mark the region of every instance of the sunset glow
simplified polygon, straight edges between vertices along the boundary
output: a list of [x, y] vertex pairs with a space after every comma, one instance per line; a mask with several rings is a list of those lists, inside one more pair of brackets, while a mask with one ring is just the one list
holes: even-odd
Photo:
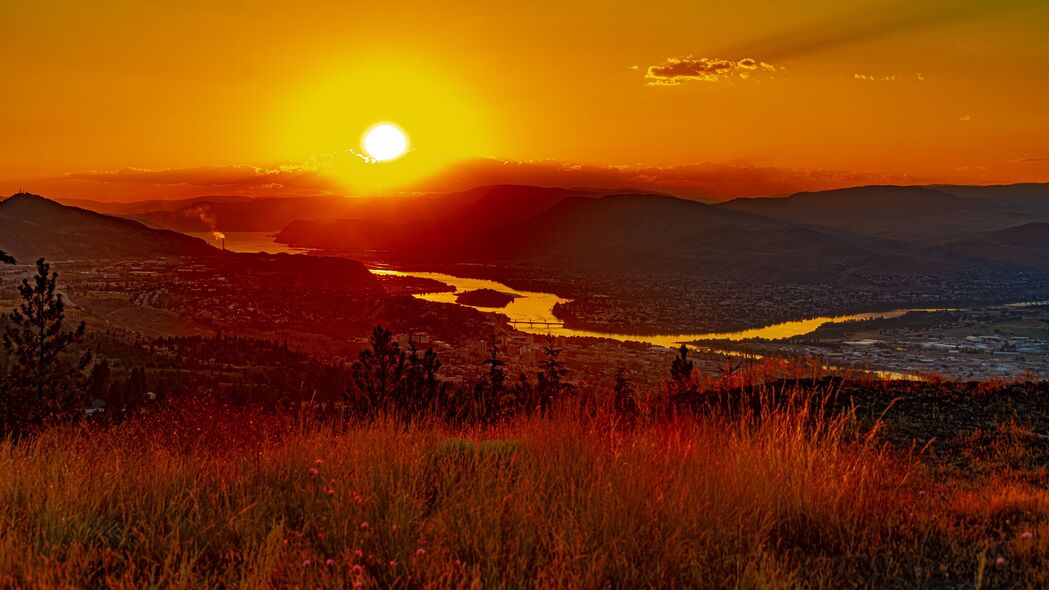
[[366, 153], [374, 159], [381, 162], [396, 159], [403, 155], [408, 150], [408, 138], [397, 126], [387, 123], [382, 123], [373, 127], [366, 132], [362, 141], [362, 146]]
[[5, 2], [0, 7], [6, 45], [0, 68], [0, 479], [0, 588], [533, 588], [1046, 588], [1049, 572], [1049, 73], [1049, 0], [804, 0], [503, 1], [141, 0]]
[[[387, 7], [313, 2], [289, 12], [276, 0], [254, 3], [249, 11], [199, 1], [145, 9], [129, 0], [111, 0], [104, 9], [91, 3], [9, 3], [1, 10], [11, 46], [34, 49], [13, 52], [0, 62], [0, 75], [19, 84], [5, 96], [4, 144], [0, 149], [0, 189], [9, 194], [21, 187], [68, 197], [128, 199], [217, 194], [342, 194], [416, 192], [503, 182], [568, 186], [639, 187], [718, 199], [868, 184], [1033, 182], [1049, 179], [1049, 112], [1044, 108], [1049, 78], [1040, 64], [1049, 57], [1044, 31], [1049, 5], [1031, 0], [992, 2], [933, 0], [914, 4], [893, 1], [704, 3], [521, 5], [463, 0], [438, 5], [411, 0]], [[380, 121], [393, 121], [409, 132], [414, 151], [377, 169], [352, 156], [363, 131]], [[258, 31], [280, 31], [259, 44]]]

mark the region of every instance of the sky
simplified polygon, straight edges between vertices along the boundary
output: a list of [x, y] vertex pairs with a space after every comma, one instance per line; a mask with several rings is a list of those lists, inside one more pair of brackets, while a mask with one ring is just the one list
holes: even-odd
[[[860, 184], [997, 183], [1049, 181], [1049, 3], [1039, 0], [889, 0], [560, 2], [388, 1], [382, 3], [290, 1], [81, 1], [23, 2], [0, 0], [0, 22], [6, 46], [0, 64], [0, 194], [24, 189], [58, 198], [133, 200], [211, 195], [376, 194], [454, 190], [495, 183], [638, 188], [712, 199], [786, 193]], [[408, 135], [411, 150], [396, 160], [373, 163], [361, 150], [362, 134], [379, 122], [393, 122]]]

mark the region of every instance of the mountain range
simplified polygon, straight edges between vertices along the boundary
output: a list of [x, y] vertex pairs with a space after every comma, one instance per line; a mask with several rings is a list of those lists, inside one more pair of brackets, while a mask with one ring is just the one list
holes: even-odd
[[[107, 218], [131, 231], [142, 231], [148, 225], [187, 231], [273, 231], [282, 243], [337, 252], [357, 258], [421, 265], [454, 262], [524, 264], [582, 273], [649, 275], [671, 274], [765, 282], [851, 282], [868, 275], [946, 273], [977, 269], [1049, 271], [1049, 185], [1028, 184], [1005, 186], [872, 186], [796, 194], [784, 197], [737, 199], [713, 205], [666, 195], [508, 185], [482, 187], [454, 193], [382, 198], [306, 197], [280, 198], [203, 197], [184, 201], [135, 203], [109, 206], [109, 210], [141, 222]], [[175, 251], [201, 247], [165, 233]], [[57, 249], [68, 253], [91, 241], [79, 240]], [[0, 220], [14, 207], [9, 200], [0, 205]], [[114, 244], [101, 243], [99, 251], [120, 251]], [[91, 212], [73, 208], [81, 216]]]
[[201, 256], [218, 252], [202, 240], [169, 230], [151, 228], [137, 221], [99, 213], [76, 207], [65, 206], [37, 195], [19, 193], [0, 202], [0, 249], [13, 256], [21, 262], [28, 262], [40, 257], [59, 260], [74, 259], [142, 258], [156, 256]]

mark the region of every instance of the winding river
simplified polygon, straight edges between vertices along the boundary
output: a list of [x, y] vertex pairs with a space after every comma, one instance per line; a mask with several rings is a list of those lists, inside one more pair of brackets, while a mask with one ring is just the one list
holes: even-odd
[[[635, 335], [585, 330], [571, 329], [560, 326], [561, 321], [553, 314], [553, 305], [569, 301], [550, 293], [517, 290], [496, 281], [461, 277], [441, 273], [425, 272], [410, 272], [372, 269], [373, 274], [407, 276], [431, 279], [447, 284], [455, 288], [455, 292], [428, 293], [415, 295], [422, 300], [445, 303], [457, 303], [456, 294], [477, 289], [490, 289], [517, 295], [516, 299], [504, 308], [476, 308], [485, 311], [495, 311], [507, 315], [515, 324], [518, 330], [535, 334], [562, 336], [597, 337], [625, 341], [642, 342], [661, 347], [676, 347], [682, 343], [704, 340], [726, 340], [737, 341], [753, 338], [778, 339], [809, 334], [824, 324], [860, 320], [899, 317], [911, 311], [932, 311], [928, 309], [905, 309], [828, 317], [817, 317], [775, 324], [763, 327], [733, 332], [709, 333], [689, 333], [650, 335]], [[558, 324], [553, 326], [546, 323]]]
[[[569, 301], [550, 293], [517, 290], [496, 281], [463, 277], [431, 272], [412, 272], [372, 269], [375, 274], [418, 277], [436, 280], [454, 287], [455, 292], [424, 293], [415, 296], [421, 299], [436, 302], [457, 304], [456, 294], [477, 289], [490, 289], [517, 295], [513, 302], [502, 308], [476, 308], [482, 310], [503, 313], [522, 331], [542, 335], [593, 337], [646, 343], [663, 347], [676, 347], [682, 343], [704, 340], [726, 340], [737, 341], [753, 338], [782, 339], [811, 333], [824, 324], [861, 320], [898, 317], [912, 311], [932, 311], [928, 309], [905, 309], [838, 316], [817, 317], [787, 322], [734, 332], [712, 333], [687, 333], [652, 335], [636, 335], [563, 328], [558, 318], [553, 315], [553, 305]], [[264, 232], [226, 232], [226, 246], [229, 250], [243, 252], [283, 252], [302, 253], [306, 251], [273, 242], [272, 236]], [[210, 233], [194, 233], [193, 235], [214, 243]]]

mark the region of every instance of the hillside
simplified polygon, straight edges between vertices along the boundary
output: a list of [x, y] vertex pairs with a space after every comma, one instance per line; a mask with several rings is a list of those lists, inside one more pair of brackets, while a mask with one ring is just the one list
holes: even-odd
[[0, 248], [25, 263], [42, 256], [51, 259], [80, 259], [141, 258], [163, 256], [210, 255], [219, 252], [203, 241], [173, 231], [153, 229], [133, 220], [109, 216], [79, 208], [65, 206], [40, 196], [22, 193], [0, 202]]
[[930, 248], [929, 252], [934, 255], [944, 257], [959, 263], [963, 263], [1009, 265], [1014, 267], [1046, 270], [1049, 266], [1049, 222], [1035, 222], [982, 234]]
[[216, 230], [227, 231], [277, 231], [296, 221], [310, 221], [350, 219], [393, 224], [420, 222], [448, 223], [473, 227], [497, 221], [501, 223], [534, 215], [568, 196], [599, 196], [603, 194], [589, 191], [512, 185], [482, 186], [456, 193], [385, 197], [352, 197], [330, 196], [274, 198], [206, 197], [175, 201], [152, 201], [124, 204], [84, 202], [91, 209], [127, 216], [151, 225], [180, 231], [195, 232]]
[[867, 186], [846, 189], [799, 193], [783, 198], [756, 198], [736, 199], [717, 206], [722, 208], [746, 212], [795, 223], [825, 227], [876, 237], [909, 241], [925, 241], [948, 237], [960, 237], [974, 232], [999, 229], [1032, 220], [1029, 212], [1018, 211], [1005, 204], [980, 196], [978, 191], [967, 191], [965, 197], [929, 187], [887, 186]]

